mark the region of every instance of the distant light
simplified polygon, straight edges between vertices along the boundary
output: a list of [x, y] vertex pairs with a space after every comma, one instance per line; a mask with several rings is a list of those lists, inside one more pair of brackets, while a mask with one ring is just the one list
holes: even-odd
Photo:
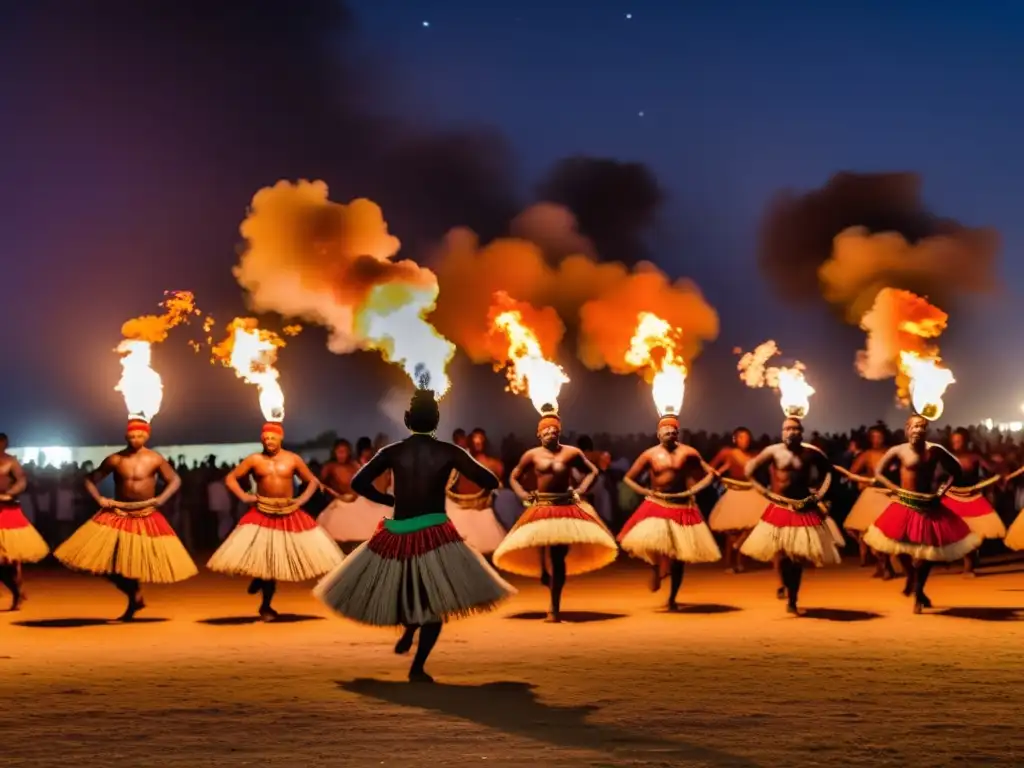
[[638, 116], [640, 117], [644, 117], [645, 113], [642, 109], [641, 111], [638, 112]]
[[627, 20], [632, 19], [632, 14], [630, 13], [626, 13], [625, 17]]
[[425, 28], [429, 28], [430, 26], [430, 22], [425, 20], [422, 22], [422, 26]]

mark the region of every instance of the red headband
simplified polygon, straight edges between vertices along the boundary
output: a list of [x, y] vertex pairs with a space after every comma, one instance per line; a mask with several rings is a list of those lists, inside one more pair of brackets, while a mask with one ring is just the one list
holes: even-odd
[[282, 436], [284, 435], [283, 425], [279, 422], [266, 422], [263, 426], [261, 434], [268, 433], [273, 433]]
[[673, 414], [666, 414], [659, 419], [658, 423], [659, 429], [662, 424], [668, 423], [679, 429], [680, 423], [678, 417]]
[[560, 428], [561, 424], [560, 418], [554, 414], [546, 414], [539, 419], [538, 430], [542, 430], [549, 426], [555, 426]]
[[151, 427], [149, 423], [142, 419], [130, 418], [127, 423], [126, 432], [138, 431], [142, 431], [148, 434], [151, 434]]

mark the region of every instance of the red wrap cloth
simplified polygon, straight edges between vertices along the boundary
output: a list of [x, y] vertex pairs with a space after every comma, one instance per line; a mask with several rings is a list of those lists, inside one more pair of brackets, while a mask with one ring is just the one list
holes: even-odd
[[238, 527], [246, 525], [254, 525], [264, 528], [291, 533], [300, 533], [317, 528], [316, 521], [307, 513], [300, 509], [283, 515], [266, 514], [254, 506], [239, 520]]
[[122, 514], [109, 510], [101, 510], [90, 519], [92, 523], [127, 533], [138, 534], [151, 537], [170, 536], [177, 536], [165, 517], [156, 509], [144, 516], [133, 516]]
[[946, 506], [946, 498], [942, 502], [927, 510], [918, 510], [896, 501], [892, 502], [873, 524], [886, 538], [896, 542], [919, 545], [941, 549], [959, 543], [972, 535], [971, 529], [961, 518]]
[[5, 502], [0, 502], [0, 529], [7, 530], [15, 530], [32, 526], [24, 514], [19, 504], [15, 502], [7, 501]]
[[950, 493], [943, 496], [942, 504], [959, 517], [964, 518], [981, 517], [995, 512], [994, 508], [983, 495], [978, 495], [968, 498], [960, 497]]
[[389, 532], [381, 520], [375, 533], [367, 542], [367, 547], [382, 559], [408, 561], [449, 544], [457, 544], [464, 541], [453, 524], [449, 521], [439, 525], [434, 525], [415, 532], [399, 534]]
[[761, 517], [762, 521], [779, 528], [806, 527], [814, 527], [824, 524], [824, 517], [818, 509], [812, 508], [802, 511], [795, 510], [769, 502]]
[[663, 519], [684, 526], [700, 525], [704, 523], [704, 519], [695, 504], [684, 506], [672, 506], [664, 505], [650, 498], [645, 499], [622, 528], [617, 538], [620, 543], [636, 525], [650, 518]]

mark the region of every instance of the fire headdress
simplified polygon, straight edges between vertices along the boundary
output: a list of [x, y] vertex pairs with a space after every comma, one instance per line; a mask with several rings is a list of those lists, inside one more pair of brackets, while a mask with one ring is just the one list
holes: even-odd
[[770, 387], [779, 393], [782, 410], [787, 418], [804, 419], [809, 412], [810, 398], [816, 391], [809, 385], [804, 377], [805, 366], [797, 360], [791, 367], [767, 367], [768, 361], [780, 352], [773, 339], [761, 344], [751, 352], [745, 353], [738, 349], [734, 350], [741, 357], [737, 365], [741, 380], [749, 387], [754, 388]]

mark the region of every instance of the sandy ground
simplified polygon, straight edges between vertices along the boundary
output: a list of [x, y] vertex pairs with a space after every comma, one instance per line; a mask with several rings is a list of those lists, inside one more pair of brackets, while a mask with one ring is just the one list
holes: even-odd
[[149, 606], [135, 626], [107, 624], [123, 607], [113, 588], [101, 580], [53, 569], [29, 570], [30, 599], [22, 612], [0, 615], [0, 766], [466, 766], [869, 766], [1024, 765], [1020, 701], [1024, 567], [1010, 562], [968, 581], [956, 569], [934, 574], [930, 591], [936, 610], [916, 617], [896, 582], [877, 582], [853, 565], [804, 577], [804, 618], [789, 618], [774, 598], [772, 577], [765, 570], [727, 577], [716, 567], [693, 568], [684, 586], [685, 612], [668, 615], [646, 585], [646, 571], [627, 563], [569, 582], [564, 601], [571, 623], [551, 626], [540, 621], [546, 597], [539, 585], [517, 582], [523, 591], [503, 611], [446, 627], [430, 665], [437, 686], [404, 683], [408, 662], [390, 652], [396, 635], [329, 618], [304, 585], [282, 586], [276, 604], [287, 620], [271, 626], [251, 622], [257, 600], [245, 594], [246, 582], [205, 574], [181, 585], [148, 589]]

